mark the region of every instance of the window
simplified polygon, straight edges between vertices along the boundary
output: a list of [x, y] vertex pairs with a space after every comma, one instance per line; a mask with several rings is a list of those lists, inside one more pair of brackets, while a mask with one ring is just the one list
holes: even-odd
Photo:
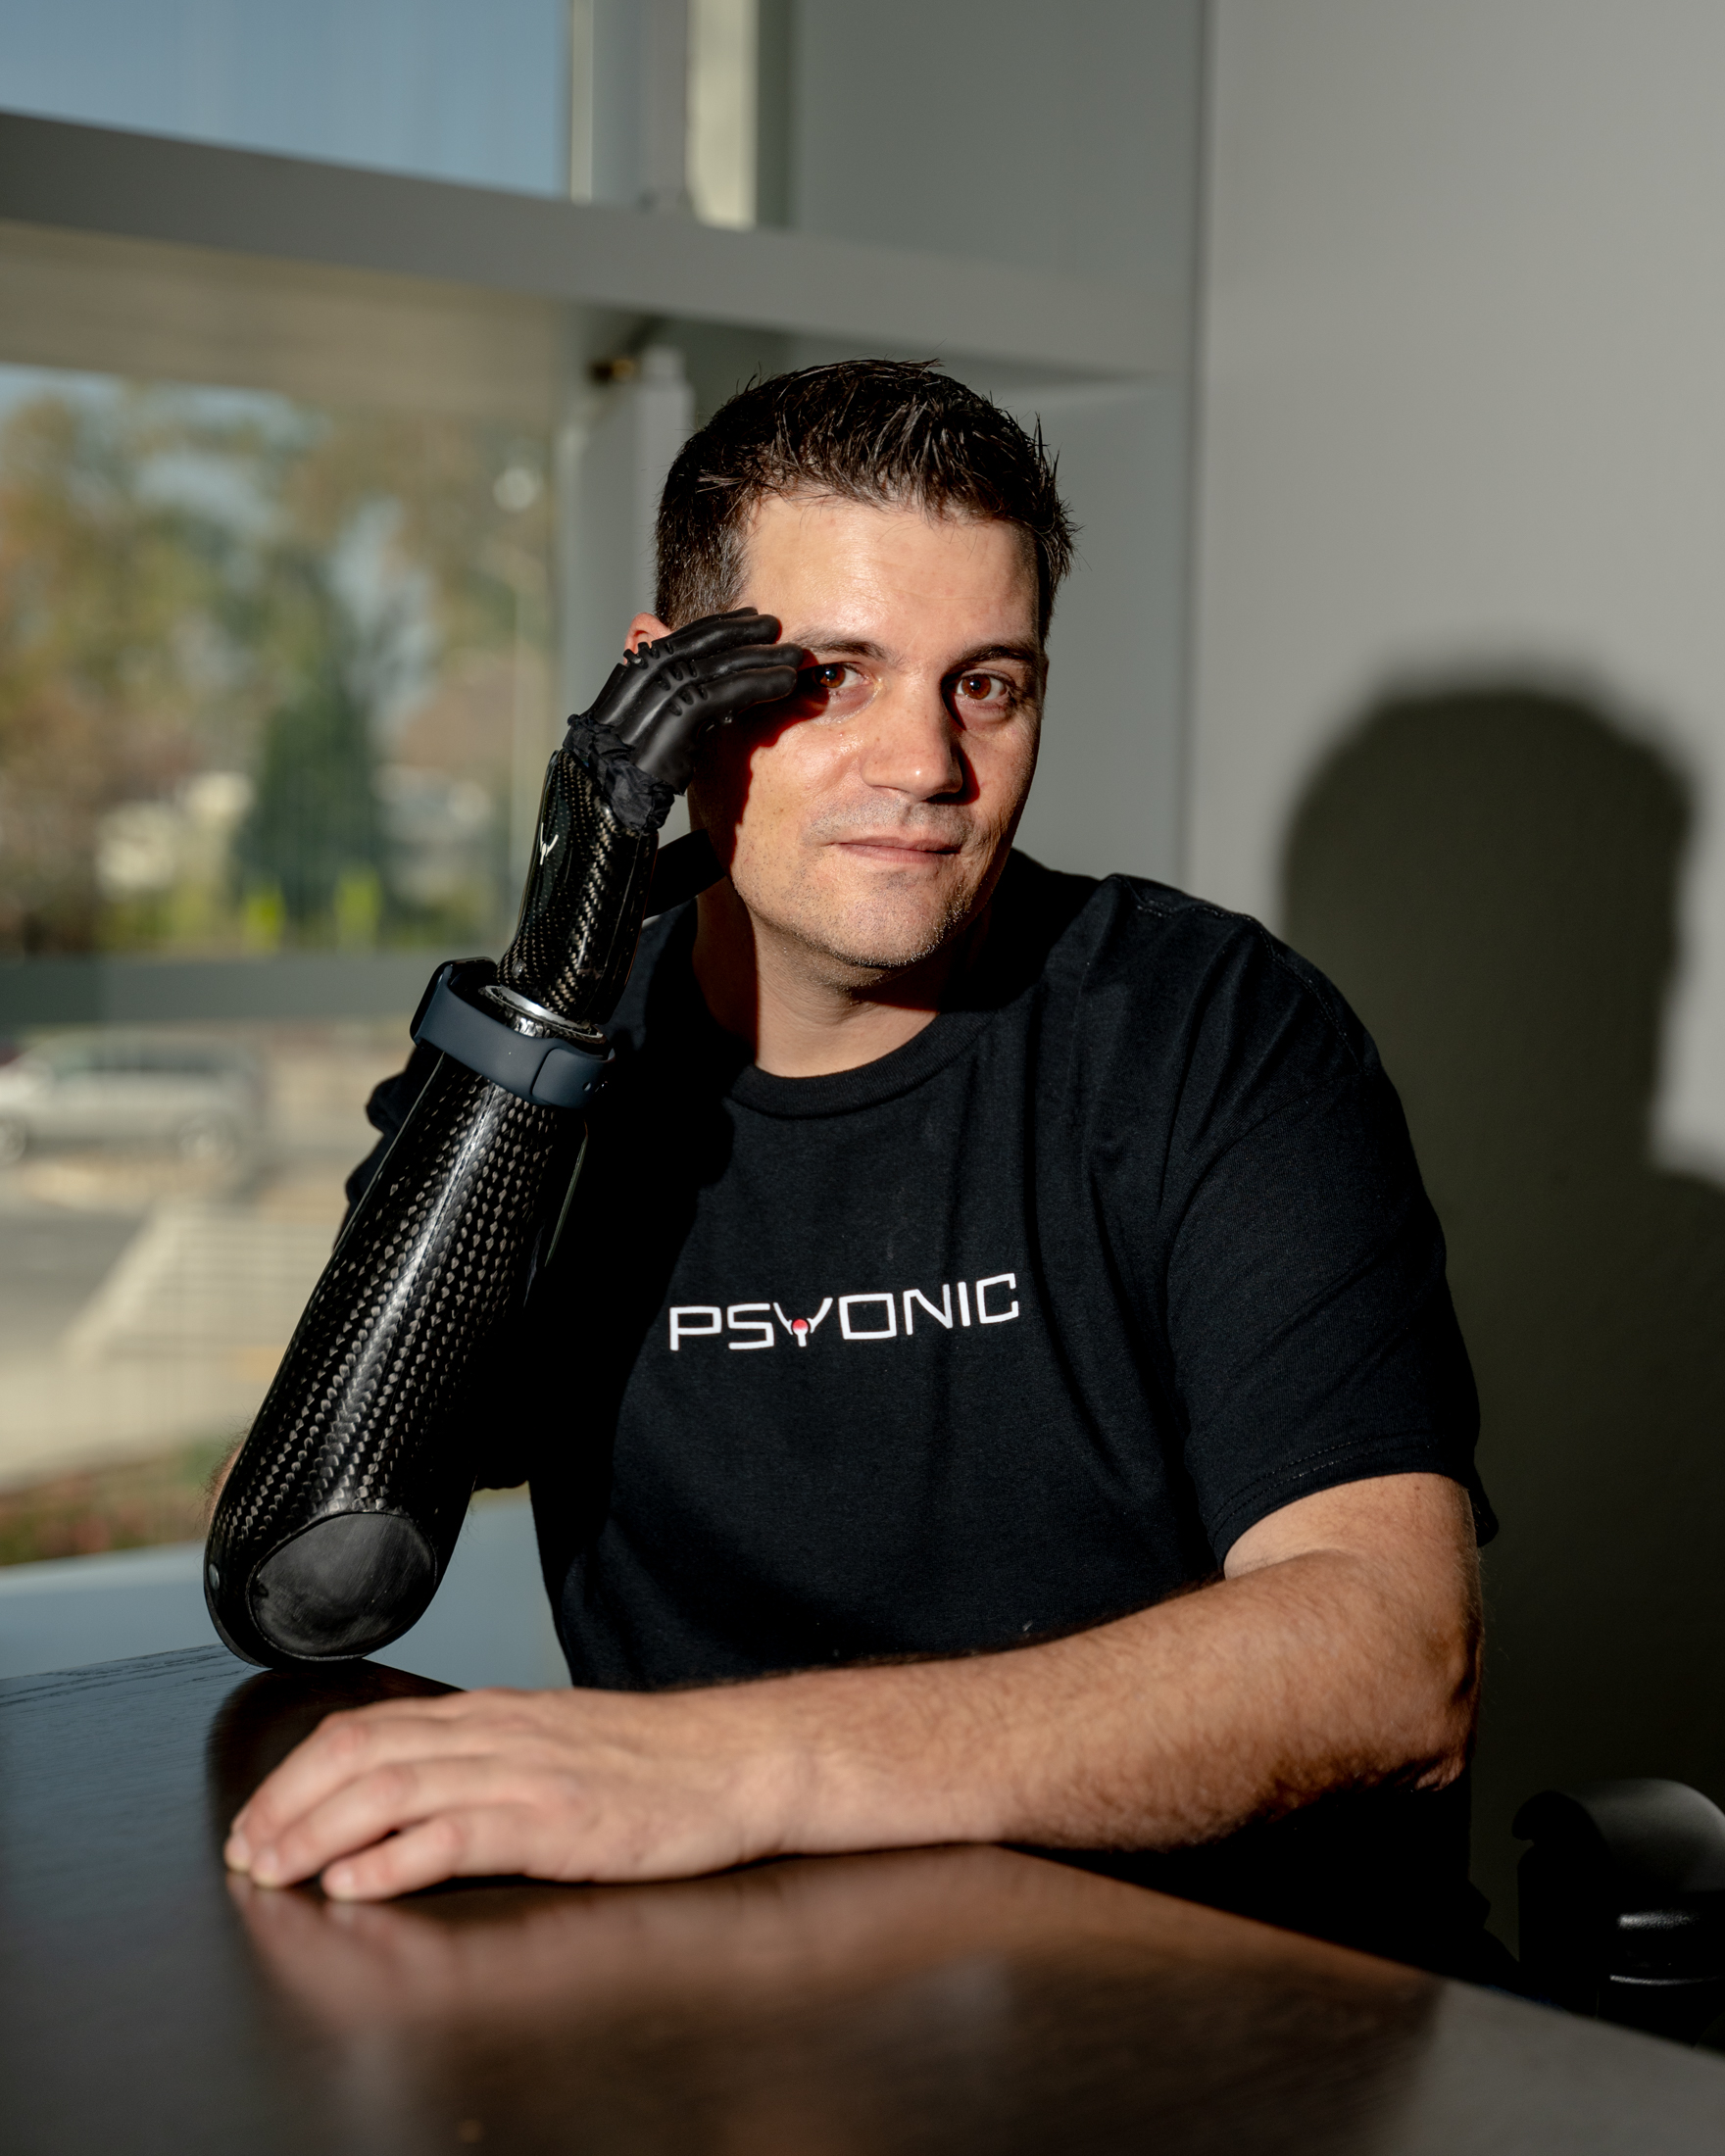
[[748, 226], [757, 217], [758, 0], [0, 0], [0, 109], [537, 194], [692, 209], [704, 221]]
[[0, 7], [0, 107], [51, 117], [533, 192], [563, 193], [567, 182], [568, 0], [4, 0]]
[[519, 421], [318, 406], [276, 394], [0, 368], [0, 1561], [195, 1534], [202, 1479], [248, 1424], [327, 1252], [343, 1209], [342, 1177], [373, 1141], [361, 1110], [370, 1087], [403, 1059], [406, 1016], [433, 958], [505, 941], [554, 722], [549, 658], [550, 440]]

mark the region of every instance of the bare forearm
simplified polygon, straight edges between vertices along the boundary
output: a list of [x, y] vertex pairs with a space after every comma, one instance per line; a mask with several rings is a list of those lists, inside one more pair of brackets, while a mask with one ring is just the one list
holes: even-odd
[[808, 1852], [938, 1840], [1027, 1840], [1066, 1846], [1169, 1847], [1206, 1839], [1254, 1818], [1291, 1808], [1332, 1788], [1400, 1779], [1442, 1783], [1460, 1768], [1472, 1727], [1473, 1652], [1453, 1631], [1422, 1639], [1359, 1559], [1329, 1552], [1289, 1560], [1065, 1640], [999, 1655], [902, 1667], [824, 1672], [770, 1682], [740, 1711], [761, 1717], [761, 1742], [785, 1762], [788, 1845]]

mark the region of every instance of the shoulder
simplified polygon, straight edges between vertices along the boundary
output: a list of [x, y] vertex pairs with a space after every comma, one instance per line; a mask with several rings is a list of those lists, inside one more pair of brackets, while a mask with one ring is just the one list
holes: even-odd
[[1022, 856], [1014, 856], [1014, 910], [1059, 914], [1059, 931], [1048, 946], [1044, 969], [1052, 981], [1080, 988], [1087, 998], [1106, 997], [1150, 1004], [1169, 1019], [1182, 1015], [1307, 1024], [1329, 1038], [1341, 1057], [1361, 1068], [1373, 1055], [1369, 1038], [1339, 991], [1320, 970], [1273, 935], [1260, 921], [1151, 879], [1122, 874], [1096, 879], [1055, 873]]
[[1072, 1083], [1089, 1096], [1107, 1095], [1110, 1114], [1135, 1113], [1152, 1099], [1163, 1103], [1190, 1139], [1214, 1143], [1330, 1086], [1383, 1082], [1376, 1049], [1362, 1024], [1331, 981], [1257, 920], [1149, 879], [1119, 874], [1097, 880], [1057, 876], [1026, 860], [1012, 897], [1018, 907], [1051, 906], [1064, 916], [1039, 971], [1049, 1017], [1070, 1042]]
[[1347, 1063], [1360, 1070], [1375, 1059], [1375, 1050], [1359, 1021], [1337, 988], [1318, 968], [1271, 933], [1262, 922], [1148, 879], [1116, 875], [1106, 880], [1105, 890], [1117, 894], [1117, 913], [1110, 921], [1109, 957], [1118, 957], [1123, 973], [1153, 979], [1161, 993], [1178, 990], [1211, 1017], [1307, 1025]]

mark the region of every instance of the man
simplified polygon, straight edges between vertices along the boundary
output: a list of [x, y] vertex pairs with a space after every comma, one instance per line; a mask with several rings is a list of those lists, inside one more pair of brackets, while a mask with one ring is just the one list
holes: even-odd
[[774, 615], [807, 659], [796, 698], [739, 716], [708, 739], [689, 799], [726, 875], [647, 932], [615, 1030], [619, 1063], [558, 1261], [536, 1290], [523, 1338], [552, 1369], [531, 1474], [543, 1559], [576, 1689], [392, 1703], [329, 1719], [236, 1819], [227, 1861], [268, 1885], [318, 1875], [336, 1897], [392, 1895], [458, 1873], [621, 1880], [691, 1874], [770, 1855], [972, 1839], [1029, 1843], [1437, 1965], [1464, 1955], [1465, 1781], [1479, 1666], [1473, 1393], [1443, 1277], [1443, 1247], [1374, 1048], [1329, 986], [1255, 925], [1151, 883], [1055, 876], [1010, 851], [1039, 755], [1048, 622], [1071, 535], [1039, 447], [986, 402], [924, 368], [852, 362], [745, 390], [685, 448], [665, 489], [658, 615], [635, 618], [630, 645], [738, 605]]

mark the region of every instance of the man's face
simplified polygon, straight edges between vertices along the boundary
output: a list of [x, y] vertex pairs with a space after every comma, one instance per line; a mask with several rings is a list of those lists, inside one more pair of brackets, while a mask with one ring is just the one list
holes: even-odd
[[784, 638], [811, 656], [796, 699], [742, 715], [710, 741], [690, 794], [693, 820], [707, 829], [739, 896], [758, 924], [849, 972], [893, 972], [929, 956], [981, 909], [1004, 864], [1035, 768], [1044, 679], [1033, 563], [1024, 537], [1009, 524], [797, 496], [764, 501], [752, 525], [739, 603], [778, 616]]

